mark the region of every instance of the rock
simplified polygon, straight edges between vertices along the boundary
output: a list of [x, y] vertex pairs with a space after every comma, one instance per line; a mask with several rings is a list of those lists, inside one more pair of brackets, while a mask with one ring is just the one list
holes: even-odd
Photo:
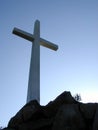
[[30, 120], [30, 119], [34, 113], [36, 113], [40, 108], [40, 106], [36, 100], [34, 100], [30, 102], [25, 105], [16, 115], [12, 118], [11, 119], [9, 122], [8, 127], [15, 128], [17, 128], [18, 125], [27, 121]]
[[[43, 108], [45, 108], [44, 111], [46, 116], [50, 117], [51, 116], [55, 116], [56, 113], [61, 105], [66, 104], [77, 104], [78, 102], [72, 97], [70, 92], [67, 92], [65, 91], [57, 97], [54, 101], [52, 101], [49, 103]], [[47, 116], [47, 114], [48, 114], [48, 115]]]
[[28, 103], [13, 117], [11, 119], [8, 124], [8, 127], [4, 129], [9, 130], [98, 130], [98, 104], [96, 103], [86, 103], [88, 104], [81, 103], [77, 101], [72, 97], [70, 92], [66, 92], [66, 91], [60, 95], [53, 101], [49, 102], [46, 106], [42, 106], [35, 100], [32, 101]]
[[96, 110], [94, 114], [93, 125], [93, 129], [91, 130], [98, 130], [98, 104], [96, 104]]
[[[60, 106], [64, 104], [77, 103], [71, 95], [70, 92], [63, 92], [62, 94], [58, 96], [55, 100], [49, 103], [45, 106], [43, 106], [39, 105], [37, 101], [35, 100], [32, 101], [27, 104], [9, 121], [8, 127], [10, 128], [21, 129], [23, 130], [32, 128], [30, 129], [34, 130], [33, 129], [38, 127], [42, 128], [44, 126], [49, 126], [47, 127], [51, 126], [51, 125], [56, 114]], [[37, 122], [42, 122], [40, 123], [35, 123]]]
[[[96, 112], [97, 106], [97, 104], [95, 103], [89, 103], [85, 104], [81, 103], [80, 106], [80, 111], [87, 125], [87, 128], [91, 130], [92, 130], [93, 124], [94, 121], [93, 121], [95, 117], [94, 117]], [[97, 120], [97, 125], [98, 123], [98, 118]], [[95, 120], [96, 120], [96, 119], [95, 118]]]
[[16, 130], [12, 128], [3, 128], [5, 129], [1, 129], [4, 130]]
[[53, 121], [52, 119], [46, 119], [42, 118], [34, 121], [31, 120], [27, 122], [21, 124], [17, 126], [17, 130], [38, 130], [36, 129], [41, 130], [42, 129], [43, 130], [45, 128], [46, 129], [47, 128], [51, 130], [52, 125], [51, 127], [51, 125]]
[[96, 109], [96, 104], [94, 103], [89, 103], [85, 104], [81, 103], [80, 106], [80, 108], [81, 112], [85, 119], [89, 119], [89, 120], [93, 118], [94, 118], [94, 116]]
[[64, 104], [66, 105], [62, 105], [58, 111], [56, 115], [55, 120], [53, 124], [53, 129], [51, 130], [68, 130], [66, 129], [71, 130], [86, 130], [86, 125], [84, 120], [79, 110], [79, 108], [77, 104]]

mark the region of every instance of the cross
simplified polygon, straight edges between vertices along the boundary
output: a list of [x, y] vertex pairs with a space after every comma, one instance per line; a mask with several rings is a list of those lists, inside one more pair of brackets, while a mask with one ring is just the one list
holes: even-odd
[[50, 42], [42, 38], [40, 38], [40, 22], [37, 20], [36, 19], [34, 26], [34, 33], [33, 35], [29, 33], [24, 31], [17, 28], [14, 28], [13, 30], [13, 34], [15, 34], [23, 38], [32, 42], [33, 44], [32, 43], [31, 59], [29, 74], [28, 88], [27, 95], [27, 102], [32, 101], [30, 100], [34, 100], [36, 99], [40, 104], [40, 45], [41, 45], [45, 47], [49, 48], [56, 51], [58, 48], [58, 46], [53, 43]]

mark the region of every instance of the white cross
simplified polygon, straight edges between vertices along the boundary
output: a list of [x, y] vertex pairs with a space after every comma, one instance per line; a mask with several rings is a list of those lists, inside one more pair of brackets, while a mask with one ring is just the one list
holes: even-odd
[[31, 59], [30, 67], [29, 76], [28, 88], [27, 97], [27, 102], [32, 101], [30, 100], [34, 100], [36, 99], [40, 104], [40, 45], [41, 45], [56, 51], [58, 48], [58, 46], [53, 43], [50, 42], [44, 39], [40, 38], [40, 23], [37, 19], [35, 22], [34, 29], [34, 33], [33, 35], [24, 31], [21, 30], [17, 28], [14, 28], [13, 33], [14, 34], [15, 34], [23, 38], [32, 42], [33, 42], [32, 46]]

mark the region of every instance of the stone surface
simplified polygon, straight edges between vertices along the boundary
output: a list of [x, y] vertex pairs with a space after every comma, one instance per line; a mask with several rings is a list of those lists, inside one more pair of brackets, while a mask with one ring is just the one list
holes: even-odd
[[84, 119], [89, 119], [89, 120], [93, 118], [96, 111], [96, 104], [90, 103], [85, 104], [81, 103], [80, 105], [80, 109], [82, 113], [82, 115], [86, 118]]
[[77, 104], [65, 104], [61, 106], [56, 115], [53, 125], [53, 130], [63, 130], [67, 129], [70, 130], [68, 129], [75, 130], [81, 130], [79, 129], [84, 130], [86, 129], [86, 125], [84, 120], [79, 110], [79, 108]]
[[72, 97], [70, 92], [66, 92], [66, 91], [60, 95], [53, 101], [49, 102], [46, 106], [42, 106], [35, 100], [32, 101], [26, 104], [15, 116], [11, 118], [8, 124], [8, 127], [4, 129], [6, 130], [98, 130], [98, 104], [96, 103], [89, 103], [85, 104], [80, 102], [78, 102]]
[[93, 126], [93, 130], [98, 130], [98, 104], [96, 104], [96, 109], [94, 115], [93, 124], [92, 128]]
[[34, 114], [37, 113], [37, 112], [40, 108], [40, 106], [36, 100], [34, 100], [30, 102], [25, 105], [13, 118], [12, 117], [8, 125], [9, 127], [16, 128], [18, 125], [23, 123], [31, 119], [32, 115], [33, 115], [34, 118]]
[[[16, 129], [10, 128], [4, 128], [3, 130], [14, 130]], [[3, 129], [0, 129], [1, 130]]]

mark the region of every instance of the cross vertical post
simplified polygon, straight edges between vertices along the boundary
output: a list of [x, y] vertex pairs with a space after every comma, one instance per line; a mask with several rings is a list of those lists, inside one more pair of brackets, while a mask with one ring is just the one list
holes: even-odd
[[29, 73], [28, 89], [27, 96], [27, 102], [29, 102], [32, 98], [32, 100], [36, 99], [40, 104], [40, 43], [39, 45], [40, 41], [40, 22], [38, 20], [35, 22], [34, 29], [34, 40], [32, 45], [31, 56], [30, 70]]

